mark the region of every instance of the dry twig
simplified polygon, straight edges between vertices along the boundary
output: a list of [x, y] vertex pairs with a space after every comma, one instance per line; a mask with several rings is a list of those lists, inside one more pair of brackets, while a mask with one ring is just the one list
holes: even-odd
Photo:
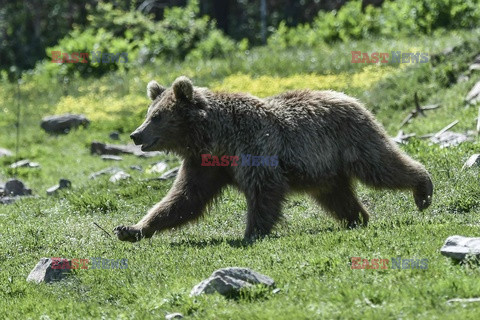
[[400, 126], [400, 129], [412, 119], [417, 117], [419, 115], [426, 117], [426, 115], [424, 111], [433, 110], [438, 108], [441, 106], [438, 104], [424, 106], [420, 106], [418, 99], [418, 95], [416, 91], [414, 95], [415, 105], [415, 109], [410, 112], [408, 116], [404, 119]]
[[100, 229], [110, 237], [112, 237], [111, 234], [110, 234], [103, 228], [95, 222], [93, 222], [94, 225]]

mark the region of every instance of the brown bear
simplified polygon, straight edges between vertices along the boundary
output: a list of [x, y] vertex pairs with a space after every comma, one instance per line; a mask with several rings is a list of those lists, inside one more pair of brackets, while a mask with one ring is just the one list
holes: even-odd
[[[423, 165], [409, 157], [399, 149], [370, 112], [357, 100], [342, 93], [331, 91], [292, 91], [263, 99], [247, 94], [212, 92], [206, 88], [194, 87], [190, 79], [180, 76], [168, 89], [151, 80], [146, 91], [151, 101], [144, 123], [131, 134], [133, 141], [145, 151], [161, 150], [174, 152], [184, 159], [172, 188], [160, 203], [155, 205], [137, 224], [130, 226], [118, 226], [114, 230], [119, 240], [135, 242], [144, 237], [151, 237], [155, 232], [179, 226], [200, 217], [206, 206], [228, 185], [233, 185], [245, 194], [248, 208], [245, 238], [251, 240], [267, 235], [281, 217], [282, 205], [289, 192], [306, 192], [336, 218], [351, 227], [368, 224], [369, 215], [356, 196], [351, 184], [356, 179], [375, 188], [412, 189], [415, 202], [419, 210], [427, 208], [432, 202], [433, 185], [429, 175]], [[222, 160], [236, 160], [240, 157], [246, 158], [240, 163]], [[257, 161], [250, 161], [250, 156], [257, 157]]]

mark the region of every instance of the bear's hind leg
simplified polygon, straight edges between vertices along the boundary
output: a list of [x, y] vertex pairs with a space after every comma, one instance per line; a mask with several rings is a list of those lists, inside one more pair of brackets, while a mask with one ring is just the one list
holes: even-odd
[[313, 197], [320, 205], [337, 219], [346, 223], [349, 228], [353, 228], [359, 226], [368, 226], [369, 217], [370, 216], [356, 196], [349, 181], [341, 181], [337, 183], [327, 192], [320, 190], [312, 194]]
[[[383, 146], [383, 151], [373, 159], [367, 155], [360, 160], [354, 163], [351, 175], [359, 178], [360, 180], [368, 185], [379, 188], [400, 189], [407, 189], [412, 190], [416, 205], [420, 211], [429, 207], [432, 201], [433, 189], [433, 184], [429, 175], [423, 165], [404, 154], [395, 145], [390, 145], [389, 148]], [[379, 146], [377, 150], [382, 150]]]

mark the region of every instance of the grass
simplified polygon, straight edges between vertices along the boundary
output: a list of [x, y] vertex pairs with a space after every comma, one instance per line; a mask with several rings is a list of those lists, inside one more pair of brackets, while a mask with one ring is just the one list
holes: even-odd
[[[462, 33], [450, 32], [433, 39], [379, 40], [337, 45], [327, 48], [303, 48], [296, 51], [259, 48], [238, 57], [238, 61], [206, 61], [196, 66], [190, 62], [152, 65], [143, 69], [107, 75], [99, 79], [72, 78], [68, 84], [59, 87], [38, 75], [27, 76], [20, 90], [20, 101], [23, 111], [20, 157], [41, 163], [41, 169], [20, 169], [17, 173], [8, 168], [15, 158], [0, 158], [0, 181], [18, 175], [37, 195], [0, 208], [0, 313], [5, 319], [80, 317], [84, 318], [161, 319], [168, 312], [179, 312], [192, 319], [453, 319], [476, 319], [480, 313], [480, 304], [446, 304], [447, 299], [480, 297], [480, 288], [475, 280], [480, 274], [476, 263], [458, 264], [440, 254], [439, 249], [449, 235], [478, 236], [480, 213], [479, 167], [461, 171], [464, 161], [478, 150], [478, 140], [444, 150], [417, 138], [401, 148], [426, 165], [436, 183], [432, 208], [420, 213], [416, 211], [411, 194], [406, 192], [378, 191], [358, 185], [358, 193], [373, 217], [368, 228], [345, 230], [303, 195], [292, 195], [284, 205], [285, 220], [270, 237], [248, 246], [241, 244], [246, 206], [243, 196], [233, 189], [228, 189], [198, 223], [156, 235], [150, 240], [134, 244], [120, 242], [105, 235], [93, 222], [110, 231], [115, 225], [136, 223], [151, 206], [168, 192], [173, 181], [155, 181], [147, 170], [155, 161], [166, 160], [170, 169], [179, 165], [179, 159], [169, 154], [144, 160], [127, 154], [122, 162], [108, 163], [89, 153], [89, 143], [94, 140], [109, 142], [108, 133], [113, 130], [121, 131], [121, 143], [129, 142], [128, 133], [140, 123], [146, 108], [145, 84], [153, 78], [168, 84], [179, 74], [189, 74], [199, 85], [228, 87], [233, 74], [247, 80], [242, 90], [262, 91], [261, 76], [277, 80], [279, 91], [290, 85], [307, 86], [317, 79], [344, 79], [344, 74], [361, 75], [365, 66], [349, 63], [351, 49], [368, 52], [417, 47], [420, 51], [437, 52], [456, 44], [460, 51], [434, 64], [401, 67], [384, 77], [381, 71], [377, 81], [367, 88], [345, 85], [335, 88], [359, 97], [373, 111], [393, 136], [413, 104], [413, 92], [418, 91], [422, 104], [441, 103], [442, 107], [423, 118], [417, 118], [403, 129], [420, 135], [437, 131], [455, 119], [461, 120], [453, 131], [473, 130], [478, 108], [464, 108], [463, 98], [480, 76], [474, 73], [468, 82], [451, 84], [449, 74], [460, 75], [478, 52], [478, 30]], [[216, 269], [228, 266], [249, 267], [272, 277], [280, 291], [275, 293], [258, 288], [235, 299], [227, 299], [217, 295], [189, 298], [189, 290]], [[123, 270], [77, 270], [67, 280], [49, 285], [28, 284], [25, 279], [40, 257], [128, 259], [128, 268]], [[94, 121], [88, 129], [76, 130], [65, 136], [52, 137], [39, 130], [39, 120], [44, 115], [78, 109], [78, 101], [83, 102], [84, 110]], [[5, 83], [0, 89], [1, 131], [0, 146], [14, 150], [15, 143], [16, 87]], [[396, 257], [428, 259], [428, 270], [352, 270], [351, 257], [391, 259]], [[116, 184], [108, 183], [108, 175], [91, 181], [88, 177], [91, 173], [111, 166], [117, 166], [131, 173], [132, 179]], [[48, 198], [44, 192], [61, 178], [72, 179], [73, 189]], [[130, 165], [142, 165], [143, 172], [131, 170]], [[320, 60], [319, 49], [325, 50], [327, 59]]]

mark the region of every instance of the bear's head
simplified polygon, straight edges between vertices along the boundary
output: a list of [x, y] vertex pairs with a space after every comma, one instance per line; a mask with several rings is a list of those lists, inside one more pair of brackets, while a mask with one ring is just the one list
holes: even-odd
[[191, 80], [185, 76], [181, 76], [176, 79], [170, 88], [166, 88], [160, 85], [155, 81], [150, 81], [147, 86], [147, 95], [151, 99], [151, 103], [148, 109], [145, 121], [130, 136], [136, 145], [141, 145], [142, 151], [172, 151], [181, 154], [186, 154], [197, 143], [192, 140], [194, 136], [192, 126], [192, 124], [199, 121], [205, 117], [205, 111], [206, 101], [199, 88], [194, 88]]

